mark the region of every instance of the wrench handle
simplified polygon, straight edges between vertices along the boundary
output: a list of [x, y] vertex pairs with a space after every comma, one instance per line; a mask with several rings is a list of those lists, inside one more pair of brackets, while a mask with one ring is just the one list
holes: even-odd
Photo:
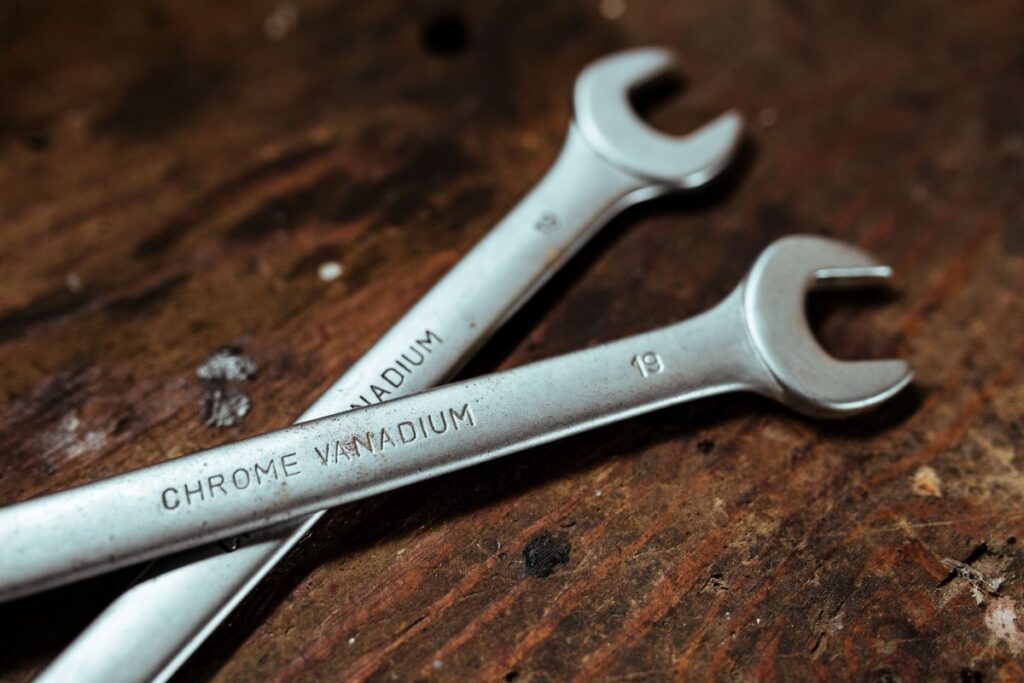
[[0, 547], [6, 548], [0, 571], [0, 600], [183, 549], [295, 519], [310, 513], [384, 492], [688, 399], [763, 385], [763, 367], [748, 361], [757, 357], [743, 331], [742, 310], [731, 303], [675, 326], [503, 372], [301, 424], [0, 509]]

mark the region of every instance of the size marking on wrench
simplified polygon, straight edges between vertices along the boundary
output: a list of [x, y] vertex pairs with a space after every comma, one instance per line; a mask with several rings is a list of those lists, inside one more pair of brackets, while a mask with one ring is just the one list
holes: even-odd
[[633, 356], [631, 364], [638, 369], [641, 375], [646, 378], [654, 374], [659, 374], [665, 370], [664, 361], [659, 353], [651, 351]]
[[558, 230], [560, 222], [556, 214], [549, 212], [544, 212], [534, 224], [535, 229], [544, 234], [551, 234]]
[[[811, 285], [837, 286], [887, 280], [891, 272], [864, 252], [834, 240], [805, 236], [782, 239], [764, 252], [743, 281], [722, 303], [702, 315], [666, 328], [553, 359], [288, 428], [217, 449], [216, 465], [224, 470], [247, 466], [254, 454], [306, 453], [338, 434], [372, 434], [376, 430], [406, 423], [414, 436], [401, 454], [356, 458], [300, 477], [279, 479], [238, 498], [212, 497], [178, 515], [154, 507], [157, 498], [148, 492], [165, 490], [168, 481], [200, 481], [215, 464], [210, 452], [202, 452], [75, 489], [0, 509], [0, 545], [5, 551], [0, 578], [0, 597], [11, 597], [41, 583], [55, 584], [108, 567], [127, 564], [180, 548], [255, 529], [306, 514], [309, 510], [356, 500], [672, 404], [728, 391], [745, 390], [768, 396], [810, 415], [836, 417], [862, 412], [891, 397], [912, 378], [908, 365], [898, 360], [843, 362], [830, 358], [817, 343], [804, 317], [804, 295]], [[414, 427], [423, 417], [458, 405], [472, 429], [450, 431], [451, 438], [431, 439]], [[638, 381], [634, 367], [620, 362], [625, 352], [638, 348], [658, 348], [657, 358], [647, 358], [658, 371]], [[104, 543], [81, 543], [84, 532], [98, 527], [104, 529]]]

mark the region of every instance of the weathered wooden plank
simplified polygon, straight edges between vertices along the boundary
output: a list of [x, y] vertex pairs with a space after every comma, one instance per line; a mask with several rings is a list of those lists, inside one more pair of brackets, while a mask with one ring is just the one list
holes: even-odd
[[[666, 130], [684, 130], [730, 105], [751, 119], [746, 159], [731, 180], [710, 192], [634, 212], [605, 231], [484, 352], [466, 374], [524, 363], [682, 318], [719, 300], [769, 240], [797, 230], [833, 234], [875, 250], [901, 275], [898, 295], [816, 297], [810, 307], [824, 343], [841, 357], [901, 354], [919, 371], [915, 387], [879, 413], [839, 425], [812, 423], [757, 398], [727, 397], [669, 410], [334, 512], [187, 665], [181, 680], [430, 680], [705, 679], [1014, 680], [1024, 677], [1023, 606], [1024, 479], [1019, 458], [1024, 421], [1024, 204], [1024, 6], [1008, 0], [979, 4], [746, 2], [402, 3], [181, 3], [126, 7], [96, 0], [82, 3], [10, 3], [0, 11], [0, 368], [0, 502], [18, 500], [286, 424], [382, 332], [541, 175], [562, 144], [574, 74], [592, 57], [627, 45], [664, 44], [678, 50], [690, 87], [652, 117]], [[1, 607], [0, 679], [28, 680], [132, 578], [123, 572]], [[240, 347], [261, 369], [243, 386], [252, 408], [236, 426], [216, 429], [203, 423], [197, 366], [225, 344]], [[946, 557], [1006, 583], [976, 605], [969, 576], [951, 574]], [[319, 277], [325, 262], [342, 266], [336, 280]]]

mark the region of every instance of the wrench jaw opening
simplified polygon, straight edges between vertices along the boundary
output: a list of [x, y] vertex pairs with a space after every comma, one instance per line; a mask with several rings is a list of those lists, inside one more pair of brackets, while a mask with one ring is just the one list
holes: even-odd
[[896, 394], [911, 381], [913, 374], [907, 362], [896, 359], [853, 361], [839, 361], [827, 354], [817, 342], [806, 318], [805, 297], [808, 290], [820, 288], [851, 288], [890, 283], [891, 270], [860, 249], [832, 239], [803, 235], [785, 238], [776, 242], [761, 255], [744, 282], [744, 312], [752, 342], [757, 352], [782, 391], [782, 400], [793, 409], [813, 417], [838, 418], [852, 416], [876, 407]]
[[669, 50], [648, 47], [622, 51], [594, 62], [581, 73], [574, 86], [574, 121], [592, 149], [609, 163], [642, 179], [674, 189], [693, 189], [705, 184], [717, 176], [734, 157], [742, 135], [742, 117], [735, 109], [722, 114], [690, 134], [678, 137], [666, 135], [648, 126], [633, 108], [629, 98], [632, 91], [675, 68], [675, 58]]

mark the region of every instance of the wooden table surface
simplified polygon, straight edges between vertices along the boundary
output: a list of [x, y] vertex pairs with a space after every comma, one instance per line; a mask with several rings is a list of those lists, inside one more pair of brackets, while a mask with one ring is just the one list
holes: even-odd
[[[732, 106], [748, 116], [748, 143], [728, 179], [709, 190], [630, 213], [604, 230], [489, 346], [465, 374], [522, 364], [682, 319], [720, 300], [770, 240], [795, 231], [834, 235], [869, 248], [897, 270], [896, 295], [814, 297], [809, 306], [823, 344], [840, 357], [904, 356], [918, 372], [913, 386], [880, 412], [841, 424], [816, 423], [760, 398], [729, 396], [671, 409], [334, 511], [184, 667], [180, 680], [530, 680], [799, 679], [996, 681], [1024, 679], [1024, 481], [1021, 442], [1024, 432], [1024, 6], [1020, 1], [819, 3], [787, 1], [363, 2], [9, 2], [0, 12], [0, 503], [13, 502], [288, 424], [539, 179], [559, 150], [570, 114], [572, 80], [587, 61], [619, 48], [657, 43], [679, 51], [687, 89], [652, 115], [657, 126], [680, 133]], [[0, 607], [0, 679], [26, 681], [68, 643], [134, 576], [128, 570]], [[236, 347], [260, 367], [255, 378], [228, 387], [249, 397], [252, 408], [233, 427], [206, 426], [201, 408], [213, 389], [195, 370], [224, 346]], [[991, 593], [970, 572], [1005, 583]]]

